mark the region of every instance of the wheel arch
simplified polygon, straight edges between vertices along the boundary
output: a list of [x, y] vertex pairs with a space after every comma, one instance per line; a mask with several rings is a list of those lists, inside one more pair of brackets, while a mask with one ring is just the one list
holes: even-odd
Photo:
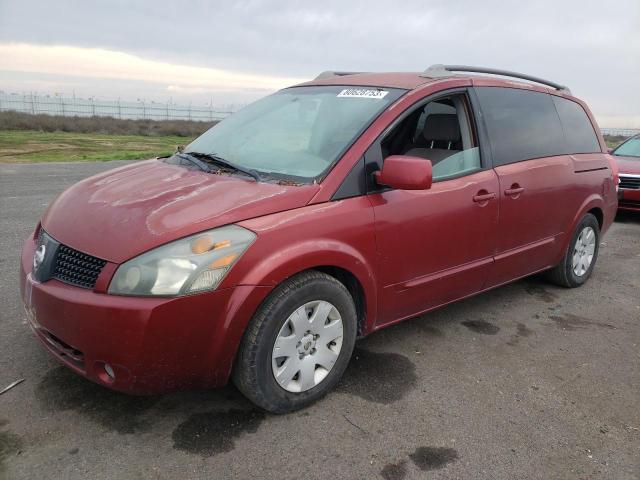
[[590, 213], [594, 215], [598, 222], [600, 229], [602, 229], [605, 221], [604, 214], [604, 201], [600, 195], [592, 194], [586, 198], [573, 218], [569, 229], [565, 232], [564, 239], [562, 243], [561, 255], [562, 257], [568, 247], [578, 223], [586, 214]]
[[333, 277], [345, 286], [353, 298], [356, 309], [357, 317], [357, 337], [365, 335], [365, 324], [367, 316], [366, 295], [363, 286], [355, 275], [345, 268], [328, 265], [314, 267], [312, 270], [317, 270]]
[[598, 221], [599, 229], [602, 230], [604, 222], [604, 215], [603, 210], [599, 207], [595, 207], [590, 209], [587, 213], [590, 213], [594, 215]]
[[335, 278], [345, 286], [354, 299], [358, 315], [358, 336], [364, 336], [372, 330], [377, 313], [377, 285], [373, 266], [363, 253], [352, 246], [339, 241], [324, 239], [326, 240], [306, 241], [287, 246], [286, 251], [275, 251], [263, 258], [246, 271], [244, 275], [236, 280], [236, 284], [243, 285], [268, 286], [273, 288], [290, 278], [308, 270], [315, 270], [323, 272]]

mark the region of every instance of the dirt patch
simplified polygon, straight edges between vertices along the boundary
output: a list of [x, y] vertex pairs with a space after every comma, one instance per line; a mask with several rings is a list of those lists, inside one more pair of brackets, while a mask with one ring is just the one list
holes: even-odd
[[530, 295], [535, 297], [547, 303], [552, 303], [558, 300], [558, 295], [546, 289], [545, 286], [538, 284], [529, 284], [526, 288], [526, 292]]
[[516, 335], [519, 337], [528, 337], [535, 333], [534, 331], [530, 329], [524, 324], [517, 322], [517, 331]]
[[520, 338], [532, 336], [535, 332], [531, 329], [526, 326], [526, 325], [516, 321], [517, 330], [516, 332], [507, 343], [509, 345], [514, 346], [519, 343]]
[[407, 460], [403, 460], [397, 463], [390, 463], [386, 465], [380, 472], [381, 476], [386, 480], [401, 480], [405, 478], [407, 474], [406, 461]]
[[616, 327], [610, 324], [594, 321], [586, 318], [571, 314], [564, 314], [562, 315], [551, 315], [549, 318], [554, 321], [559, 328], [569, 331], [574, 331], [583, 328], [587, 328], [591, 326], [608, 329], [616, 329]]
[[439, 337], [445, 336], [444, 335], [444, 334], [441, 330], [434, 326], [426, 322], [419, 322], [418, 324], [421, 331], [422, 332], [430, 336]]
[[8, 457], [16, 454], [20, 452], [23, 446], [23, 443], [20, 437], [10, 432], [4, 431], [0, 431], [0, 473], [5, 469], [5, 462]]

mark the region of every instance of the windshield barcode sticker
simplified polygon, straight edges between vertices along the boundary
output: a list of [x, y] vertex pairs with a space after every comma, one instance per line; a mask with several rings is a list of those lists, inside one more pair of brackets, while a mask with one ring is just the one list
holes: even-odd
[[356, 89], [353, 88], [349, 89], [345, 89], [340, 92], [336, 97], [363, 98], [383, 99], [389, 92], [384, 90], [362, 89]]

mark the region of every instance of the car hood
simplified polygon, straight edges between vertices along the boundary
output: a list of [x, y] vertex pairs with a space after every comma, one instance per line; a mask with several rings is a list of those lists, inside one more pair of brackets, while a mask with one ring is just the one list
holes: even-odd
[[640, 174], [640, 158], [634, 157], [614, 156], [619, 169], [619, 174]]
[[152, 248], [179, 238], [215, 227], [306, 205], [320, 188], [316, 185], [297, 186], [258, 182], [237, 176], [220, 175], [193, 170], [155, 160], [150, 160], [108, 171], [81, 181], [64, 192], [51, 203], [42, 219], [42, 227], [56, 240], [79, 251], [116, 263], [120, 263]]

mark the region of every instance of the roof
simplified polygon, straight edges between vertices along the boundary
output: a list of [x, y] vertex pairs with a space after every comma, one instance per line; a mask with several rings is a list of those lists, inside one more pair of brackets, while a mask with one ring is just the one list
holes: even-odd
[[[311, 81], [300, 84], [305, 86], [314, 85], [344, 85], [399, 88], [411, 90], [423, 85], [447, 79], [462, 79], [466, 78], [472, 80], [474, 85], [511, 87], [524, 88], [545, 92], [551, 91], [557, 94], [570, 95], [569, 90], [565, 87], [539, 78], [507, 71], [476, 67], [435, 65], [422, 72], [387, 72], [383, 73], [363, 72], [324, 72]], [[509, 78], [498, 77], [493, 75], [503, 75]]]
[[408, 89], [413, 89], [425, 83], [430, 83], [436, 79], [421, 77], [419, 72], [390, 72], [386, 73], [365, 73], [343, 74], [316, 79], [300, 85], [344, 85], [382, 87]]

